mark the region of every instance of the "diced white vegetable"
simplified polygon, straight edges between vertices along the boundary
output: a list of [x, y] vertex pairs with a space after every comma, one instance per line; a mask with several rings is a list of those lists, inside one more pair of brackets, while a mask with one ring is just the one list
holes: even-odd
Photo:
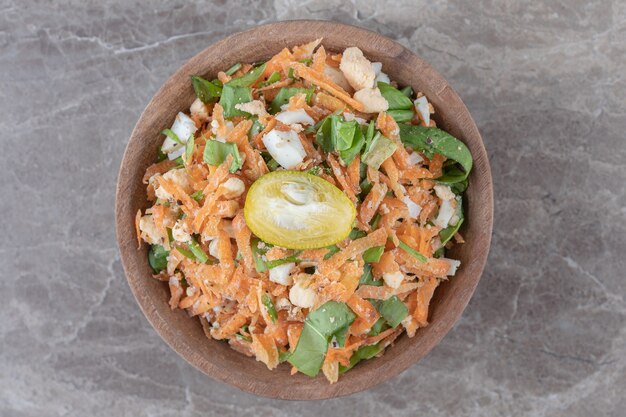
[[428, 126], [430, 125], [430, 107], [427, 99], [424, 95], [414, 100], [414, 106], [422, 121], [424, 121], [425, 125]]
[[390, 273], [384, 273], [383, 275], [383, 279], [387, 286], [388, 286], [395, 289], [399, 288], [404, 278], [403, 272], [397, 271], [396, 272]]
[[450, 187], [449, 186], [441, 185], [437, 185], [433, 187], [437, 196], [438, 197], [443, 200], [451, 200], [455, 198], [455, 194], [452, 192]]
[[209, 254], [214, 257], [214, 258], [219, 259], [218, 244], [218, 238], [214, 238], [209, 244]]
[[303, 308], [310, 308], [314, 306], [315, 302], [316, 295], [314, 290], [310, 288], [304, 288], [297, 284], [290, 288], [289, 295], [289, 299], [293, 305]]
[[235, 107], [237, 109], [249, 113], [253, 115], [262, 116], [266, 115], [267, 113], [265, 106], [263, 102], [259, 100], [254, 100], [249, 102], [236, 104]]
[[422, 207], [411, 200], [409, 196], [404, 196], [402, 199], [403, 203], [404, 202], [408, 209], [409, 213], [409, 217], [413, 219], [417, 219], [422, 209]]
[[353, 92], [353, 89], [346, 79], [341, 71], [337, 69], [327, 65], [324, 68], [324, 74], [330, 78], [333, 82], [345, 90], [346, 92], [351, 93]]
[[412, 163], [410, 164], [416, 165], [424, 161], [423, 157], [417, 152], [413, 152], [409, 154], [409, 161]]
[[203, 122], [209, 119], [209, 114], [205, 103], [204, 103], [198, 98], [196, 98], [190, 107], [190, 111], [191, 115], [196, 117], [201, 121]]
[[[185, 169], [172, 169], [161, 176], [167, 180], [177, 185], [186, 191], [190, 191], [190, 186], [188, 178]], [[155, 194], [157, 198], [164, 200], [172, 200], [173, 196], [158, 185], [155, 189]]]
[[367, 88], [356, 92], [354, 95], [354, 99], [364, 105], [363, 113], [377, 113], [388, 110], [389, 105], [387, 101], [382, 95], [378, 88]]
[[215, 140], [217, 140], [223, 143], [225, 143], [228, 135], [234, 128], [234, 124], [230, 121], [226, 121], [225, 124], [225, 130], [224, 134], [218, 134], [218, 129], [219, 125], [217, 121], [218, 120], [214, 120], [212, 121], [211, 122], [211, 131], [215, 136]]
[[[165, 139], [161, 148], [162, 152], [168, 154], [178, 149], [183, 148], [189, 137], [196, 132], [197, 128], [194, 121], [188, 116], [182, 112], [179, 112], [171, 128], [172, 131], [183, 144], [180, 144], [168, 137]], [[175, 159], [174, 157], [169, 159]]]
[[442, 200], [442, 201], [437, 218], [433, 221], [433, 225], [434, 224], [442, 229], [447, 228], [452, 217], [455, 213], [455, 208], [452, 203], [452, 200]]
[[155, 223], [152, 215], [145, 215], [140, 218], [139, 227], [141, 232], [141, 236], [147, 243], [154, 244], [162, 244], [162, 238], [158, 228]]
[[370, 61], [365, 57], [360, 49], [356, 47], [351, 47], [344, 50], [340, 64], [340, 69], [351, 86], [356, 90], [369, 89], [374, 87], [375, 72]]
[[174, 150], [167, 154], [169, 160], [174, 160], [182, 156], [185, 152], [185, 148], [184, 146], [180, 146], [180, 147], [175, 150]]
[[276, 310], [290, 310], [292, 306], [291, 302], [286, 298], [285, 297], [281, 297], [276, 300], [275, 305]]
[[446, 258], [442, 258], [440, 259], [445, 261], [449, 264], [449, 268], [446, 274], [448, 276], [454, 276], [461, 263], [459, 260], [457, 260]]
[[382, 72], [382, 63], [378, 62], [374, 62], [371, 64], [374, 70], [376, 78], [375, 79], [375, 83], [382, 82], [389, 84], [390, 83], [390, 79], [388, 75], [386, 73]]
[[280, 265], [269, 270], [269, 277], [270, 281], [283, 285], [287, 286], [292, 284], [294, 279], [289, 275], [291, 271], [295, 268], [295, 263], [288, 263], [286, 264]]
[[356, 120], [360, 125], [364, 125], [368, 122], [364, 119], [356, 116], [352, 113], [348, 112], [344, 112], [343, 115], [345, 120], [347, 121]]
[[274, 129], [265, 134], [262, 140], [269, 153], [283, 168], [290, 169], [302, 162], [306, 154], [298, 135], [295, 131], [279, 131]]
[[175, 224], [172, 229], [172, 236], [174, 240], [178, 242], [185, 243], [191, 240], [191, 236], [190, 232], [186, 223], [179, 220]]
[[220, 186], [224, 198], [229, 199], [233, 199], [240, 196], [245, 190], [245, 186], [244, 182], [240, 179], [235, 177], [231, 177], [226, 181], [222, 184]]
[[315, 121], [308, 115], [304, 109], [300, 109], [296, 110], [286, 111], [276, 114], [275, 118], [281, 122], [288, 125], [299, 124], [310, 125], [314, 125]]

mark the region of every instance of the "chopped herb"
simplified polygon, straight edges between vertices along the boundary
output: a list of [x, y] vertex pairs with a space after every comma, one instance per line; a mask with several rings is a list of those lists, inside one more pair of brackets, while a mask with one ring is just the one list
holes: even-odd
[[149, 264], [156, 273], [159, 273], [167, 267], [167, 260], [169, 255], [169, 251], [165, 250], [164, 246], [158, 245], [151, 245], [148, 255]]
[[369, 144], [368, 143], [362, 157], [363, 162], [374, 169], [378, 170], [381, 164], [394, 153], [397, 148], [396, 143], [382, 135], [379, 131], [378, 131]]
[[260, 84], [259, 83], [259, 87], [264, 87], [272, 84], [279, 81], [281, 77], [279, 72], [275, 71], [268, 77], [268, 78], [266, 81]]
[[202, 263], [206, 263], [208, 261], [208, 257], [207, 255], [195, 239], [196, 238], [191, 237], [191, 239], [188, 243], [188, 246], [191, 251], [197, 260]]
[[382, 280], [374, 280], [372, 272], [372, 268], [370, 264], [365, 264], [364, 267], [364, 272], [359, 281], [359, 285], [361, 285], [382, 286], [383, 284]]
[[241, 69], [242, 65], [241, 63], [235, 63], [235, 64], [228, 68], [224, 73], [230, 76], [232, 75], [240, 69]]
[[289, 102], [289, 99], [293, 96], [297, 94], [306, 94], [306, 101], [310, 104], [311, 99], [314, 92], [314, 87], [306, 89], [302, 88], [285, 87], [281, 88], [276, 96], [272, 101], [270, 105], [269, 111], [271, 114], [275, 114], [281, 111], [281, 107]]
[[413, 248], [408, 245], [402, 241], [399, 241], [399, 247], [414, 257], [419, 261], [425, 264], [428, 260], [426, 257]]
[[282, 363], [286, 361], [290, 358], [291, 354], [291, 352], [287, 351], [279, 351], [279, 363]]
[[178, 138], [177, 134], [170, 129], [163, 129], [161, 133], [165, 135], [169, 138], [173, 140], [175, 142], [181, 145], [183, 145], [183, 143], [179, 137]]
[[225, 85], [232, 87], [249, 87], [255, 84], [260, 77], [264, 71], [267, 63], [263, 63], [240, 77], [234, 78]]
[[377, 212], [374, 216], [370, 224], [372, 230], [376, 230], [378, 227], [379, 222], [381, 218], [381, 217], [380, 213]]
[[268, 294], [264, 294], [261, 298], [262, 304], [266, 307], [268, 314], [270, 317], [273, 323], [275, 323], [278, 317], [277, 314], [274, 304]]
[[224, 118], [230, 118], [236, 116], [250, 117], [250, 114], [237, 109], [234, 107], [238, 104], [246, 103], [252, 101], [252, 93], [250, 88], [246, 87], [239, 87], [226, 84], [223, 88], [220, 100], [220, 104], [224, 110]]
[[182, 247], [176, 247], [176, 250], [186, 257], [192, 260], [195, 260], [196, 258], [194, 254], [191, 250], [186, 249]]
[[363, 254], [363, 259], [365, 262], [374, 263], [379, 261], [384, 251], [384, 246], [376, 246], [378, 247], [373, 247], [366, 250]]
[[213, 103], [217, 101], [221, 95], [222, 91], [222, 86], [218, 79], [212, 82], [202, 78], [198, 76], [191, 76], [192, 85], [195, 93], [198, 98], [204, 103]]
[[410, 99], [413, 95], [413, 91], [412, 87], [408, 86], [406, 86], [400, 90], [400, 92]]
[[384, 300], [369, 300], [371, 303], [392, 328], [394, 328], [400, 324], [408, 314], [408, 310], [404, 303], [398, 299], [395, 295]]
[[[260, 273], [267, 271], [267, 267], [266, 263], [263, 259], [263, 255], [265, 255], [269, 249], [270, 249], [271, 245], [265, 243], [254, 237], [251, 241], [251, 249], [256, 271]], [[265, 245], [263, 248], [259, 247], [260, 242]]]
[[190, 195], [192, 198], [198, 202], [200, 202], [204, 197], [202, 190], [199, 190]]
[[266, 268], [268, 269], [272, 269], [281, 265], [289, 263], [300, 262], [300, 261], [297, 257], [297, 255], [292, 255], [287, 257], [270, 261], [265, 261]]
[[229, 154], [233, 156], [233, 161], [230, 168], [230, 172], [235, 172], [242, 167], [243, 161], [240, 155], [236, 144], [231, 142], [223, 143], [216, 140], [210, 140], [206, 142], [203, 156], [203, 160], [208, 164], [214, 166], [218, 166], [222, 164]]
[[185, 159], [187, 162], [187, 164], [189, 164], [191, 160], [191, 158], [195, 149], [195, 139], [193, 135], [194, 134], [192, 134], [187, 141], [185, 145]]
[[249, 336], [244, 335], [240, 333], [238, 333], [237, 332], [236, 337], [247, 342], [252, 342], [252, 338]]
[[362, 360], [370, 359], [379, 353], [381, 349], [378, 344], [375, 345], [363, 346], [354, 352], [350, 359], [349, 366], [339, 365], [339, 373], [342, 374], [353, 368], [356, 364]]
[[397, 124], [398, 123], [403, 123], [408, 122], [412, 120], [414, 116], [414, 113], [412, 109], [407, 110], [399, 109], [397, 110], [390, 110], [386, 113], [393, 117]]
[[389, 105], [389, 110], [408, 110], [413, 108], [413, 102], [404, 94], [399, 90], [387, 83], [382, 82], [378, 82], [377, 85], [382, 95], [387, 101]]

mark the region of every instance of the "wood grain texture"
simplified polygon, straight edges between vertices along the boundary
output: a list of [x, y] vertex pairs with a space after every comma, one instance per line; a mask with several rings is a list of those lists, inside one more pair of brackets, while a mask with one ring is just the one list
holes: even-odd
[[[145, 109], [132, 133], [119, 171], [116, 200], [116, 228], [122, 263], [131, 289], [146, 317], [163, 339], [188, 362], [209, 376], [258, 395], [284, 399], [322, 399], [345, 395], [367, 389], [396, 375], [423, 358], [447, 333], [465, 309], [481, 276], [489, 250], [493, 219], [493, 194], [490, 167], [480, 134], [465, 105], [443, 77], [417, 56], [399, 44], [381, 35], [361, 28], [326, 21], [289, 21], [262, 26], [233, 35], [205, 49], [182, 66], [158, 91]], [[440, 285], [431, 304], [430, 326], [419, 330], [414, 339], [403, 336], [381, 357], [360, 364], [331, 385], [321, 376], [312, 378], [299, 374], [290, 377], [288, 364], [271, 372], [261, 363], [235, 352], [226, 343], [207, 339], [197, 319], [190, 319], [183, 310], [170, 311], [167, 301], [169, 297], [167, 285], [151, 278], [146, 245], [137, 251], [134, 224], [136, 211], [147, 207], [145, 186], [141, 181], [145, 169], [152, 163], [163, 138], [158, 132], [171, 125], [178, 111], [187, 111], [195, 97], [188, 77], [195, 74], [213, 78], [217, 72], [237, 62], [253, 62], [267, 59], [284, 48], [307, 42], [323, 36], [323, 44], [327, 50], [340, 51], [350, 46], [358, 46], [371, 61], [380, 61], [391, 79], [425, 93], [438, 112], [433, 116], [438, 125], [466, 143], [475, 159], [466, 198], [466, 222], [461, 231], [467, 243], [455, 247], [449, 256], [461, 260], [462, 266], [454, 278]]]

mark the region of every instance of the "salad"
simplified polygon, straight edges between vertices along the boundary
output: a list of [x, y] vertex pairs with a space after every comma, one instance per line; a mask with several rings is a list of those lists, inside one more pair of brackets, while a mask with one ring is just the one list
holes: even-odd
[[151, 207], [136, 214], [138, 244], [149, 243], [148, 260], [156, 279], [169, 283], [171, 307], [199, 318], [207, 337], [228, 342], [233, 349], [264, 363], [271, 370], [285, 361], [293, 370], [314, 377], [321, 371], [331, 384], [360, 362], [380, 355], [404, 332], [412, 338], [419, 328], [427, 326], [429, 305], [437, 285], [455, 274], [461, 262], [445, 257], [447, 248], [464, 241], [458, 230], [464, 221], [462, 199], [472, 165], [471, 153], [462, 142], [435, 126], [434, 109], [425, 95], [391, 81], [379, 62], [370, 62], [359, 48], [351, 47], [338, 54], [326, 51], [319, 40], [281, 51], [266, 62], [236, 64], [211, 79], [193, 75], [190, 80], [197, 97], [187, 113], [179, 112], [170, 128], [163, 131], [164, 139], [155, 163], [148, 168], [143, 179]]

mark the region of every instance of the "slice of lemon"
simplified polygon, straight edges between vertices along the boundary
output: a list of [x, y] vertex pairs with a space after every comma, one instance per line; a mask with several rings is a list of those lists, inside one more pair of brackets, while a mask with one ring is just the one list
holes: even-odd
[[328, 182], [316, 176], [298, 171], [281, 170], [266, 174], [255, 181], [249, 189], [245, 202], [244, 213], [247, 224], [253, 233], [267, 243], [291, 249], [309, 249], [329, 246], [346, 238], [351, 230], [356, 214], [355, 206], [339, 189]]

